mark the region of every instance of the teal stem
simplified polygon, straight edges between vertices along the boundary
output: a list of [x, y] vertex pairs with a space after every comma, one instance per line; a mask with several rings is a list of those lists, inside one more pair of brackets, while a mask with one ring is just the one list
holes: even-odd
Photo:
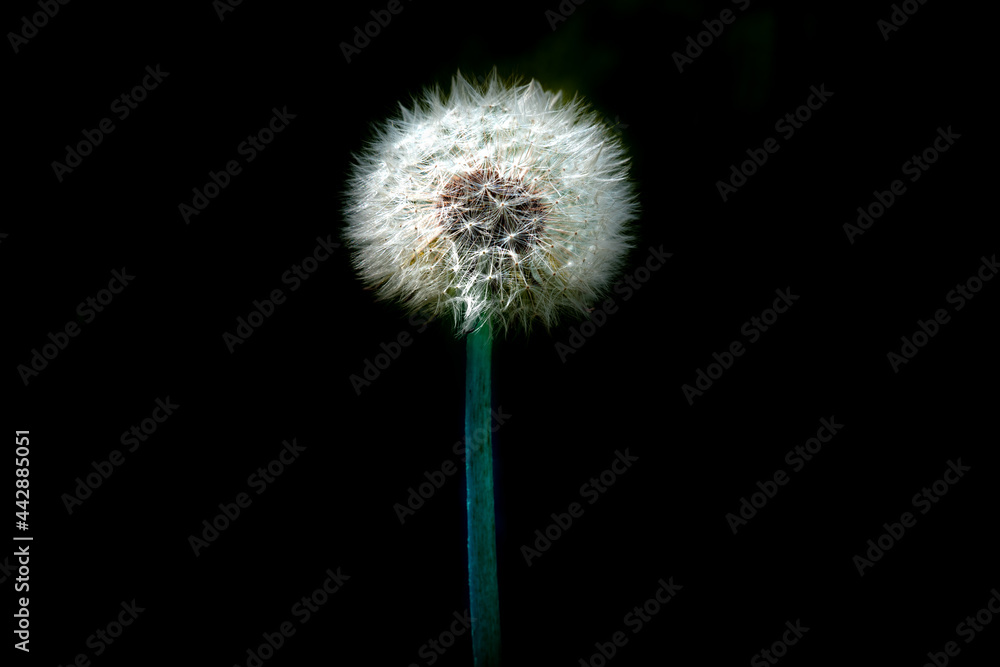
[[500, 663], [500, 638], [496, 548], [491, 426], [491, 368], [492, 336], [490, 324], [487, 320], [476, 330], [467, 335], [466, 412], [465, 423], [470, 605], [474, 662], [475, 667], [498, 667]]

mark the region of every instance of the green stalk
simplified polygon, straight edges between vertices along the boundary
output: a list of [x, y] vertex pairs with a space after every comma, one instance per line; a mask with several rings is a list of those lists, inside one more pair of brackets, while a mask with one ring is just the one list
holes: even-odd
[[492, 335], [489, 320], [477, 330], [467, 334], [466, 416], [465, 420], [470, 602], [474, 663], [475, 667], [498, 667], [500, 663], [500, 639], [496, 549], [491, 427], [491, 367]]

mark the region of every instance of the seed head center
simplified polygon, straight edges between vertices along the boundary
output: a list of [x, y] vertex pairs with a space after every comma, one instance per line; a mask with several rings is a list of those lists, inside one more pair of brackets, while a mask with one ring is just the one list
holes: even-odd
[[446, 234], [465, 250], [496, 254], [501, 253], [516, 257], [529, 252], [538, 241], [543, 230], [547, 208], [540, 196], [519, 179], [504, 177], [489, 169], [478, 169], [454, 177], [445, 185], [439, 202], [440, 220]]

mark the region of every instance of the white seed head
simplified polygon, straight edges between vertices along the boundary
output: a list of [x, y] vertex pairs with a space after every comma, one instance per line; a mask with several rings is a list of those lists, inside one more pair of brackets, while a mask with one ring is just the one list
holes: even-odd
[[637, 204], [628, 176], [628, 159], [617, 137], [577, 97], [566, 103], [560, 93], [547, 92], [537, 83], [504, 85], [494, 73], [479, 87], [457, 75], [446, 98], [437, 87], [424, 93], [423, 98], [376, 128], [375, 137], [355, 159], [345, 195], [346, 237], [360, 278], [382, 298], [398, 299], [410, 310], [432, 316], [451, 314], [460, 332], [474, 330], [488, 318], [497, 328], [521, 327], [528, 332], [536, 318], [548, 329], [564, 311], [585, 314], [621, 269], [630, 241], [628, 224], [636, 218]]

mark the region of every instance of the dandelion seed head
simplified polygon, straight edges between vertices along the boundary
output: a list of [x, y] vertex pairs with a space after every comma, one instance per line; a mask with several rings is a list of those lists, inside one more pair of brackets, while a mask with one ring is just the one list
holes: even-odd
[[494, 72], [479, 86], [457, 74], [447, 97], [437, 88], [427, 90], [411, 109], [401, 105], [399, 114], [376, 127], [374, 138], [355, 159], [345, 193], [346, 237], [358, 275], [380, 298], [397, 300], [409, 310], [432, 317], [451, 316], [459, 333], [472, 330], [488, 318], [496, 329], [522, 328], [528, 332], [535, 322], [551, 328], [566, 312], [584, 315], [619, 273], [631, 240], [628, 227], [637, 215], [636, 197], [628, 177], [629, 161], [617, 136], [577, 98], [566, 102], [560, 93], [546, 92], [538, 82], [503, 84]]

